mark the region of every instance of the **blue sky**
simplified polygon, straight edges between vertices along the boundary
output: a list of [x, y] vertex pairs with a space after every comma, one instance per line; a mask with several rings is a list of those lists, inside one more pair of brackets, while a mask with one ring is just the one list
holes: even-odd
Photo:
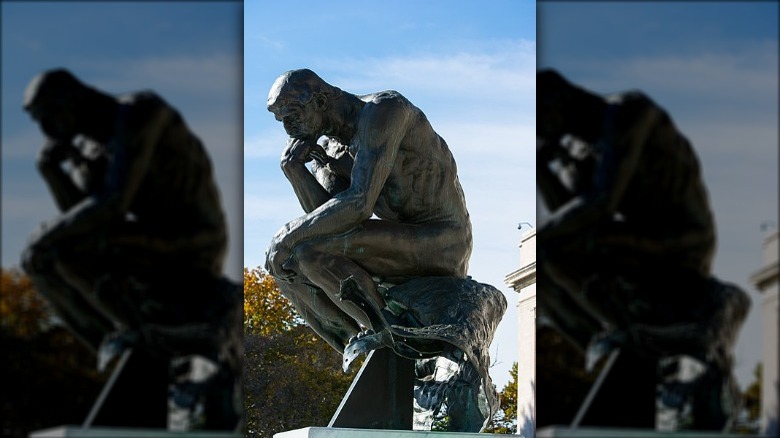
[[539, 67], [553, 67], [574, 82], [598, 93], [607, 94], [630, 89], [640, 89], [669, 111], [676, 124], [691, 141], [699, 155], [718, 226], [718, 249], [714, 266], [714, 276], [738, 284], [750, 293], [754, 305], [736, 346], [737, 376], [743, 387], [751, 381], [753, 369], [760, 358], [760, 297], [748, 278], [762, 266], [763, 223], [777, 227], [778, 202], [778, 2], [639, 2], [539, 3]]
[[37, 126], [21, 109], [22, 94], [29, 80], [40, 71], [58, 66], [67, 68], [84, 81], [110, 94], [121, 94], [146, 89], [154, 90], [181, 112], [190, 127], [203, 141], [211, 155], [229, 221], [230, 245], [225, 274], [238, 281], [242, 276], [242, 112], [242, 6], [240, 2], [191, 3], [31, 2], [2, 2], [2, 231], [2, 267], [19, 266], [19, 255], [33, 229], [56, 214], [56, 210], [45, 186], [35, 169], [35, 158], [44, 139]]
[[279, 169], [279, 158], [287, 137], [281, 125], [266, 109], [267, 94], [276, 77], [289, 69], [310, 68], [327, 81], [351, 93], [362, 94], [389, 89], [398, 90], [427, 115], [436, 131], [448, 142], [456, 161], [474, 227], [474, 244], [469, 274], [504, 291], [510, 306], [499, 327], [490, 355], [497, 363], [491, 373], [499, 390], [508, 379], [511, 364], [517, 360], [517, 294], [504, 284], [504, 277], [519, 267], [519, 222], [535, 222], [535, 3], [527, 0], [482, 2], [417, 1], [277, 2], [246, 2], [244, 8], [244, 190], [244, 262], [249, 267], [264, 266], [264, 254], [272, 236], [281, 226], [303, 213], [288, 182]]

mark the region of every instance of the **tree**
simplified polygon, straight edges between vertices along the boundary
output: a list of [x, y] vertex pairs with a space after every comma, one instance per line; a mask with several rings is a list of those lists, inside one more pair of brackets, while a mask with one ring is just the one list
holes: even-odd
[[276, 286], [272, 276], [265, 274], [259, 267], [252, 270], [244, 268], [243, 282], [244, 292], [244, 321], [245, 331], [260, 336], [269, 336], [273, 334], [282, 333], [289, 330], [293, 327], [304, 323], [303, 319], [298, 315], [290, 301], [283, 297], [280, 290]]
[[488, 426], [485, 432], [497, 434], [515, 434], [517, 431], [518, 377], [518, 363], [514, 362], [510, 372], [511, 381], [507, 382], [503, 388], [499, 393], [500, 407], [493, 417], [492, 424]]
[[343, 373], [340, 367], [342, 357], [305, 325], [288, 300], [281, 295], [272, 278], [259, 268], [244, 269], [245, 347], [244, 380], [246, 423], [246, 436], [268, 437], [278, 432], [310, 426], [326, 426], [352, 381], [360, 364], [354, 365], [349, 373]]
[[26, 437], [31, 431], [67, 424], [82, 424], [106, 377], [96, 372], [96, 356], [59, 323], [50, 306], [34, 289], [28, 277], [16, 270], [0, 270], [0, 341], [4, 356], [0, 364], [0, 384], [2, 396], [2, 409], [0, 435], [7, 437]]
[[539, 325], [536, 331], [536, 398], [535, 403], [537, 407], [536, 424], [537, 430], [544, 427], [570, 424], [575, 417], [578, 410], [600, 370], [599, 365], [589, 374], [585, 369], [585, 356], [579, 351], [556, 330], [546, 325]]
[[743, 404], [740, 418], [735, 427], [736, 432], [744, 434], [754, 434], [759, 432], [761, 417], [761, 391], [762, 369], [762, 363], [756, 365], [753, 375], [754, 381], [743, 391]]

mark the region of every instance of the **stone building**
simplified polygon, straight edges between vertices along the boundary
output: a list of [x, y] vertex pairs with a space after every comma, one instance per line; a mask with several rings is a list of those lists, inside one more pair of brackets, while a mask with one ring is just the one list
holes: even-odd
[[761, 433], [767, 436], [780, 436], [780, 426], [778, 426], [778, 417], [780, 410], [780, 404], [778, 404], [778, 392], [780, 392], [780, 383], [778, 379], [779, 363], [780, 323], [778, 316], [778, 280], [779, 276], [778, 247], [778, 231], [776, 230], [765, 237], [763, 248], [763, 266], [749, 278], [763, 297], [760, 310], [763, 330], [762, 347], [761, 412]]
[[532, 229], [522, 235], [520, 245], [520, 268], [505, 277], [505, 283], [519, 293], [518, 314], [519, 351], [518, 356], [518, 390], [517, 429], [518, 433], [526, 438], [531, 438], [535, 436], [535, 382], [536, 294], [536, 231]]

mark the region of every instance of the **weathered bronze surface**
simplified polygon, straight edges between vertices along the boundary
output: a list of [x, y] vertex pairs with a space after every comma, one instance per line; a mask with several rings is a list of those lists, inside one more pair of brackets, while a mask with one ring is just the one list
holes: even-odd
[[435, 132], [422, 111], [394, 90], [356, 96], [327, 83], [309, 69], [284, 72], [274, 83], [268, 96], [268, 107], [290, 136], [281, 158], [281, 167], [306, 213], [282, 226], [269, 245], [266, 267], [285, 295], [290, 299], [310, 326], [335, 349], [344, 353], [345, 369], [357, 355], [385, 346], [405, 357], [413, 359], [449, 356], [461, 364], [463, 370], [453, 381], [447, 404], [453, 430], [482, 430], [497, 406], [496, 392], [489, 378], [487, 349], [507, 305], [501, 291], [466, 278], [472, 245], [471, 224], [455, 161], [445, 141]]

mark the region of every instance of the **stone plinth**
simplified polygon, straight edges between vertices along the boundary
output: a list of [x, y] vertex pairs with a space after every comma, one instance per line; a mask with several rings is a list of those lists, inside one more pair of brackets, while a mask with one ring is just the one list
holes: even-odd
[[273, 438], [446, 438], [469, 437], [483, 437], [486, 435], [474, 433], [452, 432], [415, 431], [403, 430], [389, 430], [367, 429], [341, 428], [313, 427], [309, 427], [275, 434]]
[[746, 435], [729, 434], [725, 434], [715, 431], [710, 432], [698, 431], [680, 431], [676, 432], [635, 429], [628, 429], [597, 427], [582, 427], [574, 429], [566, 426], [552, 426], [538, 429], [537, 431], [536, 438], [644, 438], [745, 438]]
[[240, 438], [244, 435], [236, 432], [222, 431], [193, 431], [187, 432], [160, 430], [161, 429], [140, 429], [113, 427], [103, 427], [85, 428], [78, 426], [61, 426], [53, 428], [40, 430], [32, 432], [29, 436], [31, 438]]

